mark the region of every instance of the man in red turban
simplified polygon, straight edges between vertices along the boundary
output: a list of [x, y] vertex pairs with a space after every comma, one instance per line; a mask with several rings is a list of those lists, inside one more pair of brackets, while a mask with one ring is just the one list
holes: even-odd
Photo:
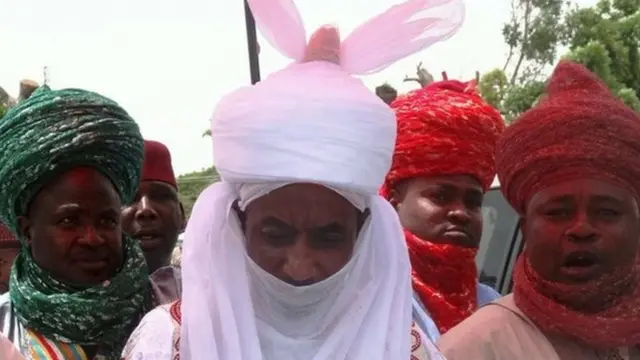
[[4, 225], [0, 223], [0, 294], [7, 292], [9, 289], [9, 278], [13, 262], [20, 250], [20, 244], [9, 229]]
[[398, 133], [392, 167], [386, 178], [383, 193], [396, 209], [404, 229], [411, 259], [413, 287], [416, 295], [413, 317], [434, 340], [474, 312], [480, 306], [497, 298], [499, 294], [489, 287], [478, 283], [475, 259], [482, 232], [482, 205], [484, 192], [489, 188], [495, 176], [493, 151], [496, 143], [505, 126], [500, 113], [482, 100], [475, 90], [475, 82], [441, 81], [400, 97], [391, 104], [397, 115]]
[[183, 207], [179, 199], [177, 184], [172, 165], [171, 156], [168, 148], [158, 141], [144, 140], [144, 158], [141, 182], [137, 193], [134, 202], [122, 209], [123, 230], [139, 241], [148, 264], [156, 294], [163, 294], [156, 297], [156, 302], [161, 304], [174, 301], [179, 297], [181, 280], [179, 269], [170, 266], [172, 254], [176, 245], [179, 235], [185, 227], [185, 219]]
[[617, 99], [597, 77], [581, 65], [561, 61], [552, 75], [545, 96], [538, 105], [525, 113], [505, 133], [496, 148], [496, 164], [504, 195], [522, 218], [522, 230], [525, 247], [514, 268], [514, 293], [480, 310], [441, 338], [440, 345], [448, 359], [635, 359], [640, 358], [640, 271], [638, 256], [640, 248], [640, 116]]

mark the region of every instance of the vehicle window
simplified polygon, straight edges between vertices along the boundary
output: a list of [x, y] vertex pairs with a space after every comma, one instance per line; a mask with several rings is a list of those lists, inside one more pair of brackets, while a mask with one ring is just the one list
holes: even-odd
[[488, 191], [485, 195], [482, 211], [483, 215], [483, 230], [480, 247], [476, 259], [476, 263], [479, 273], [479, 281], [500, 291], [503, 283], [503, 275], [509, 264], [519, 218], [517, 214], [509, 205], [498, 188], [495, 188]]

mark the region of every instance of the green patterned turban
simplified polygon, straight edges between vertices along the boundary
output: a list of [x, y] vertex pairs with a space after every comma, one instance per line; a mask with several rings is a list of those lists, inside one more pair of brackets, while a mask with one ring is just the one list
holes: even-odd
[[117, 103], [96, 93], [78, 89], [68, 89], [53, 91], [46, 85], [33, 92], [31, 97], [10, 110], [0, 121], [0, 219], [17, 234], [17, 218], [26, 214], [28, 205], [43, 186], [60, 174], [71, 169], [85, 166], [95, 168], [111, 180], [125, 204], [132, 200], [139, 184], [143, 153], [143, 140], [137, 124]]

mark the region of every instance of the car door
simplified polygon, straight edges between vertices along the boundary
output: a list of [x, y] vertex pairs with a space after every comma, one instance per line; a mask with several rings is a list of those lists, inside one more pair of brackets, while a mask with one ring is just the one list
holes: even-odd
[[522, 239], [519, 229], [519, 216], [511, 207], [501, 193], [498, 182], [485, 194], [482, 210], [483, 220], [483, 232], [480, 246], [476, 260], [480, 282], [492, 287], [504, 295], [511, 291], [512, 284], [511, 275], [515, 261], [522, 248]]

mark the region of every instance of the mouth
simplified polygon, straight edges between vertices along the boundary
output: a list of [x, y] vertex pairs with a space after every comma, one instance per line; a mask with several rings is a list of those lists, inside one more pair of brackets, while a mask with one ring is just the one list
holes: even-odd
[[451, 242], [449, 243], [455, 244], [466, 247], [477, 247], [479, 239], [476, 239], [469, 231], [469, 230], [462, 227], [451, 227], [444, 232], [443, 236], [446, 242]]
[[461, 237], [468, 238], [470, 237], [468, 233], [464, 229], [460, 228], [452, 228], [448, 230], [444, 233], [450, 236]]
[[156, 233], [138, 233], [133, 236], [136, 240], [138, 240], [143, 250], [150, 250], [154, 249], [160, 245], [162, 241], [162, 237]]
[[106, 269], [109, 263], [107, 259], [92, 259], [77, 259], [75, 262], [78, 267], [83, 270], [89, 272], [97, 272]]
[[587, 280], [592, 278], [598, 270], [600, 264], [598, 256], [594, 252], [581, 251], [577, 251], [569, 254], [565, 259], [562, 265], [562, 272], [569, 278], [576, 280]]

